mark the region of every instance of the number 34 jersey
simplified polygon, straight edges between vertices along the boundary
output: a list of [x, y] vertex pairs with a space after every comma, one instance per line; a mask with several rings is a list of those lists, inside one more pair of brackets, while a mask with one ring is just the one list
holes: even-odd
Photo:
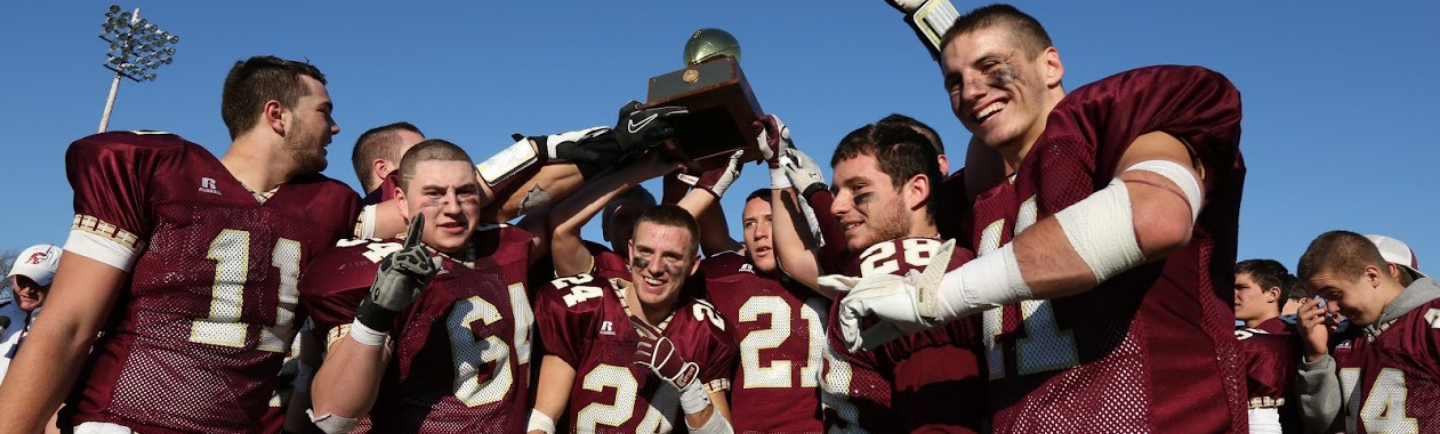
[[168, 133], [111, 132], [90, 136], [72, 144], [66, 155], [67, 175], [74, 191], [75, 217], [66, 250], [130, 272], [103, 336], [92, 350], [93, 366], [81, 382], [74, 422], [109, 422], [147, 433], [198, 432], [227, 433], [258, 433], [283, 359], [296, 331], [297, 282], [302, 264], [350, 232], [358, 205], [358, 196], [345, 185], [319, 175], [302, 176], [278, 187], [262, 202], [231, 175], [218, 159], [200, 146]]
[[[555, 280], [538, 290], [536, 321], [547, 354], [555, 356], [575, 369], [576, 375], [569, 394], [566, 412], [574, 433], [668, 433], [685, 423], [680, 414], [679, 392], [652, 373], [649, 368], [634, 363], [636, 346], [639, 340], [623, 304], [623, 292], [630, 284], [620, 279], [600, 279], [587, 273]], [[736, 353], [728, 325], [708, 302], [687, 296], [683, 291], [675, 311], [661, 333], [674, 342], [677, 357], [696, 363], [699, 368], [698, 378], [709, 392], [728, 390]]]
[[[396, 348], [381, 383], [378, 398], [368, 417], [355, 432], [419, 432], [435, 434], [466, 434], [474, 432], [523, 432], [527, 423], [532, 313], [525, 286], [532, 235], [514, 226], [491, 226], [477, 229], [471, 238], [477, 260], [471, 265], [446, 257], [440, 270], [409, 308], [398, 314], [391, 332]], [[401, 240], [341, 241], [341, 247], [319, 257], [307, 269], [301, 283], [302, 300], [314, 317], [316, 329], [328, 335], [327, 344], [344, 337], [361, 301], [368, 296], [381, 259], [401, 248]]]

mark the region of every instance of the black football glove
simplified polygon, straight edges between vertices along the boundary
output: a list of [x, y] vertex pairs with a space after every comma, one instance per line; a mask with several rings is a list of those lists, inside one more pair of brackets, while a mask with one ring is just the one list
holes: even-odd
[[356, 321], [377, 332], [389, 332], [393, 327], [395, 316], [410, 305], [418, 296], [420, 292], [436, 274], [440, 268], [440, 257], [430, 258], [421, 240], [425, 224], [423, 214], [416, 214], [413, 218], [405, 241], [401, 249], [386, 257], [381, 263], [368, 297], [364, 299], [357, 310]]

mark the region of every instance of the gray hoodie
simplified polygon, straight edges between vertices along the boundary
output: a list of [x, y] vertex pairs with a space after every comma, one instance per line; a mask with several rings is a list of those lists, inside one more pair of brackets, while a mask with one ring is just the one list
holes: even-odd
[[[1305, 433], [1332, 433], [1345, 429], [1343, 414], [1340, 410], [1343, 403], [1341, 389], [1334, 358], [1328, 355], [1313, 363], [1306, 363], [1302, 355], [1296, 385]], [[1377, 336], [1385, 330], [1383, 326], [1440, 297], [1440, 282], [1427, 277], [1415, 281], [1385, 307], [1376, 322], [1365, 327], [1364, 334], [1371, 337]], [[1363, 397], [1351, 397], [1358, 400]]]

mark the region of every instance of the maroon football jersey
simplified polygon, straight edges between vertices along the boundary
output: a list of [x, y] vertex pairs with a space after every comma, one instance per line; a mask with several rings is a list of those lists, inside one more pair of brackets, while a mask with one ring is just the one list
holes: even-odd
[[1262, 330], [1270, 334], [1293, 334], [1295, 323], [1288, 321], [1284, 318], [1280, 317], [1276, 317], [1265, 320], [1253, 328]]
[[1295, 379], [1298, 359], [1297, 344], [1292, 334], [1272, 334], [1259, 328], [1243, 328], [1235, 330], [1235, 336], [1240, 342], [1241, 358], [1246, 370], [1247, 388], [1247, 396], [1252, 407], [1278, 407], [1282, 401], [1290, 392]]
[[[639, 339], [624, 308], [622, 290], [630, 284], [620, 279], [600, 279], [588, 273], [556, 279], [538, 290], [536, 321], [547, 354], [554, 355], [576, 369], [576, 376], [569, 395], [566, 413], [573, 432], [626, 432], [665, 433], [684, 429], [677, 390], [655, 376], [647, 367], [635, 364], [635, 352]], [[729, 325], [707, 301], [683, 296], [662, 334], [672, 340], [678, 357], [696, 363], [700, 368], [698, 379], [711, 391], [728, 389], [736, 354]]]
[[994, 433], [1113, 432], [1242, 432], [1247, 430], [1244, 377], [1233, 332], [1233, 268], [1244, 166], [1239, 151], [1240, 93], [1222, 75], [1197, 67], [1161, 66], [1128, 71], [1084, 86], [1065, 97], [1049, 115], [1046, 129], [1022, 161], [1012, 179], [980, 194], [974, 201], [972, 241], [982, 255], [994, 251], [1041, 218], [1048, 217], [1104, 188], [1115, 176], [1119, 160], [1136, 136], [1162, 130], [1186, 143], [1202, 167], [1205, 204], [1188, 245], [1160, 260], [1125, 271], [1083, 294], [1050, 300], [1030, 300], [984, 312], [983, 322]]
[[[865, 413], [859, 413], [858, 426], [869, 432], [936, 432], [972, 433], [980, 431], [985, 403], [980, 398], [984, 393], [978, 355], [980, 351], [975, 318], [965, 318], [951, 322], [944, 327], [915, 333], [887, 343], [873, 351], [847, 352], [840, 337], [837, 313], [833, 311], [829, 329], [834, 350], [849, 360], [851, 375], [858, 379], [881, 378], [890, 389], [890, 406], [875, 408], [888, 414], [893, 420], [877, 414], [866, 420]], [[848, 269], [849, 275], [867, 276], [885, 274], [903, 275], [911, 271], [922, 271], [930, 264], [933, 253], [944, 243], [935, 238], [909, 237], [877, 243], [866, 249]], [[975, 257], [969, 250], [957, 246], [946, 268], [952, 271]], [[867, 399], [866, 394], [875, 394], [874, 390], [859, 390], [859, 401], [880, 403], [883, 399]], [[834, 424], [827, 420], [827, 426], [845, 428], [853, 423]], [[858, 374], [873, 368], [873, 373]]]
[[[377, 401], [358, 432], [412, 432], [442, 434], [467, 434], [475, 432], [524, 432], [529, 409], [522, 404], [528, 399], [533, 314], [525, 287], [532, 235], [521, 228], [504, 225], [478, 228], [470, 240], [475, 250], [473, 265], [445, 255], [442, 268], [411, 306], [397, 315], [391, 335], [397, 337], [395, 351], [383, 379]], [[339, 336], [335, 328], [351, 324], [360, 303], [368, 295], [381, 259], [401, 248], [402, 240], [343, 240], [338, 248], [327, 252], [308, 267], [301, 285], [302, 300], [315, 318], [316, 328], [333, 337]]]
[[73, 423], [100, 422], [120, 424], [145, 433], [197, 432], [254, 433], [260, 430], [286, 351], [290, 348], [297, 326], [298, 279], [301, 265], [350, 232], [358, 207], [358, 196], [345, 185], [317, 174], [302, 176], [278, 187], [263, 204], [205, 149], [172, 134], [115, 132], [92, 135], [72, 144], [66, 155], [67, 174], [73, 190], [76, 214], [67, 251], [93, 258], [114, 257], [114, 251], [127, 251], [136, 256], [107, 328], [90, 355], [95, 363], [80, 382]]
[[[280, 372], [278, 376], [275, 388], [268, 403], [269, 407], [261, 421], [264, 433], [278, 433], [283, 428], [295, 386], [295, 381], [300, 369], [300, 361], [299, 357], [301, 339], [297, 336], [293, 341], [284, 358]], [[301, 336], [309, 331], [302, 327], [300, 331]]]
[[1378, 332], [1368, 329], [1358, 337], [1345, 339], [1339, 342], [1334, 352], [1344, 400], [1343, 410], [1346, 418], [1346, 433], [1425, 433], [1440, 432], [1440, 299], [1434, 299], [1379, 327]]
[[399, 171], [395, 170], [382, 179], [381, 184], [362, 198], [361, 205], [364, 206], [374, 205], [396, 198], [395, 191], [398, 186]]
[[609, 249], [602, 245], [594, 242], [585, 241], [585, 246], [594, 259], [593, 267], [590, 273], [602, 279], [608, 279], [617, 278], [627, 280], [631, 278], [631, 274], [630, 269], [626, 260], [622, 255]]
[[692, 283], [704, 283], [705, 297], [734, 328], [732, 332], [740, 359], [739, 369], [735, 373], [730, 401], [736, 433], [817, 433], [823, 431], [817, 387], [826, 343], [824, 328], [829, 309], [829, 300], [790, 279], [782, 280], [759, 274], [747, 257], [733, 252], [726, 252], [706, 258]]

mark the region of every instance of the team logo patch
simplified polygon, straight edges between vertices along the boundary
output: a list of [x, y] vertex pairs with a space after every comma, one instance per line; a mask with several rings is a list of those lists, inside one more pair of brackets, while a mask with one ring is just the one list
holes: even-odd
[[602, 322], [601, 326], [600, 335], [614, 336], [615, 334], [614, 327], [612, 322], [607, 320]]
[[217, 189], [217, 184], [215, 179], [207, 177], [202, 177], [200, 186], [199, 191], [201, 192], [219, 195], [222, 193]]
[[[44, 252], [38, 252], [33, 254], [28, 258], [26, 259], [25, 263], [33, 265], [38, 265], [47, 258], [47, 254]], [[1437, 311], [1433, 310], [1430, 312], [1434, 313]]]

